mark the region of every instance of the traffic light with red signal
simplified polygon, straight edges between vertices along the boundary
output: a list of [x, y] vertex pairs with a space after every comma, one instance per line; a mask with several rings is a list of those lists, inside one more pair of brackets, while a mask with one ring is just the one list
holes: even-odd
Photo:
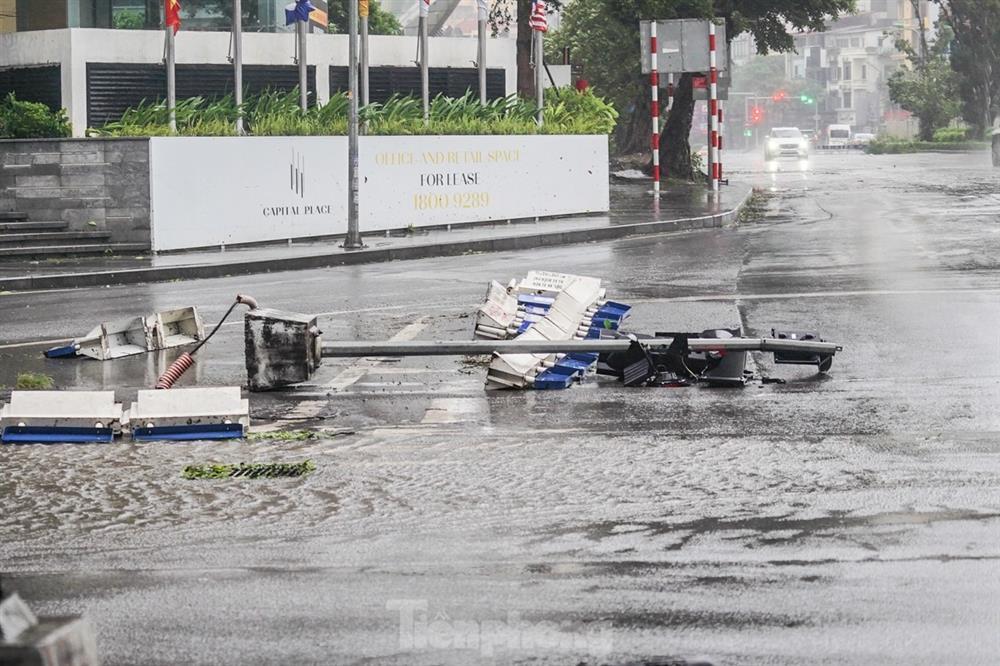
[[762, 123], [764, 119], [764, 109], [759, 106], [753, 106], [750, 110], [750, 123], [754, 125], [758, 125]]

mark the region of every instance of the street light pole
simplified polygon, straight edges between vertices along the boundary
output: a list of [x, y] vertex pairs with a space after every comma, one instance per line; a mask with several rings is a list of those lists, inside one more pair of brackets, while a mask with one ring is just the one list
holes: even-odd
[[349, 0], [349, 90], [348, 155], [348, 179], [349, 183], [348, 202], [348, 229], [343, 245], [343, 249], [360, 249], [363, 245], [359, 230], [359, 181], [358, 98], [359, 89], [358, 80], [358, 70], [359, 62], [358, 51], [359, 9], [357, 0]]

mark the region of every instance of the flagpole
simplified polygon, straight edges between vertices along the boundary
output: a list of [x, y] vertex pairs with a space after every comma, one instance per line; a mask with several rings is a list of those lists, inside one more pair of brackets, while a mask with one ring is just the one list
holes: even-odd
[[348, 151], [348, 229], [343, 245], [343, 249], [358, 249], [363, 247], [359, 229], [359, 190], [358, 99], [358, 51], [359, 9], [357, 1], [349, 0], [349, 86]]
[[167, 87], [167, 104], [169, 119], [169, 127], [171, 134], [175, 134], [177, 130], [176, 121], [176, 71], [175, 40], [174, 27], [171, 25], [166, 25], [166, 65]]
[[423, 112], [423, 116], [425, 125], [429, 124], [429, 76], [428, 53], [428, 33], [426, 9], [427, 0], [417, 0], [421, 5], [421, 12], [418, 24], [421, 59], [420, 61], [421, 77], [421, 88]]
[[240, 135], [244, 134], [243, 98], [242, 55], [242, 5], [241, 0], [233, 0], [233, 14], [232, 27], [233, 49], [234, 79], [234, 100], [238, 109], [238, 116], [236, 126], [236, 132]]
[[359, 4], [360, 28], [360, 103], [362, 107], [369, 105], [369, 4], [369, 0], [358, 0]]
[[478, 0], [478, 50], [477, 59], [478, 63], [479, 93], [481, 105], [487, 105], [487, 81], [486, 58], [487, 38], [486, 34], [488, 17], [487, 0]]
[[543, 31], [535, 29], [535, 77], [537, 108], [537, 123], [540, 128], [543, 124], [544, 94], [544, 52]]
[[303, 116], [308, 112], [308, 76], [307, 53], [307, 41], [308, 21], [297, 20], [296, 25], [298, 52], [299, 85], [300, 93], [300, 105]]

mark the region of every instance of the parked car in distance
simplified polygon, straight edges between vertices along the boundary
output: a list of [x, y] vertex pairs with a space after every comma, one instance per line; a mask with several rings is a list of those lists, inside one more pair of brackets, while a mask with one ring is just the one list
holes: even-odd
[[827, 135], [827, 146], [833, 148], [844, 148], [850, 146], [852, 135], [851, 127], [848, 125], [831, 124], [828, 128]]
[[778, 127], [772, 129], [765, 142], [765, 160], [770, 161], [783, 156], [788, 156], [807, 159], [809, 151], [809, 141], [797, 127]]
[[852, 139], [851, 143], [853, 146], [862, 147], [866, 146], [876, 139], [876, 135], [872, 133], [856, 133]]

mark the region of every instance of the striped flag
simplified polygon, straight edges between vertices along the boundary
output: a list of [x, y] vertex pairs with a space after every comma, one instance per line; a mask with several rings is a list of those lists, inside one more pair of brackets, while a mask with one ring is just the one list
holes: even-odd
[[547, 32], [546, 3], [542, 0], [533, 0], [531, 13], [529, 21], [531, 28], [536, 31], [543, 32]]
[[478, 21], [483, 21], [488, 20], [489, 12], [489, 4], [488, 0], [477, 0], [478, 17], [477, 15]]
[[181, 8], [179, 0], [165, 0], [165, 25], [168, 27], [172, 27], [175, 35], [178, 32], [181, 26], [180, 12]]
[[425, 18], [428, 16], [431, 0], [417, 0], [419, 8], [419, 16]]

